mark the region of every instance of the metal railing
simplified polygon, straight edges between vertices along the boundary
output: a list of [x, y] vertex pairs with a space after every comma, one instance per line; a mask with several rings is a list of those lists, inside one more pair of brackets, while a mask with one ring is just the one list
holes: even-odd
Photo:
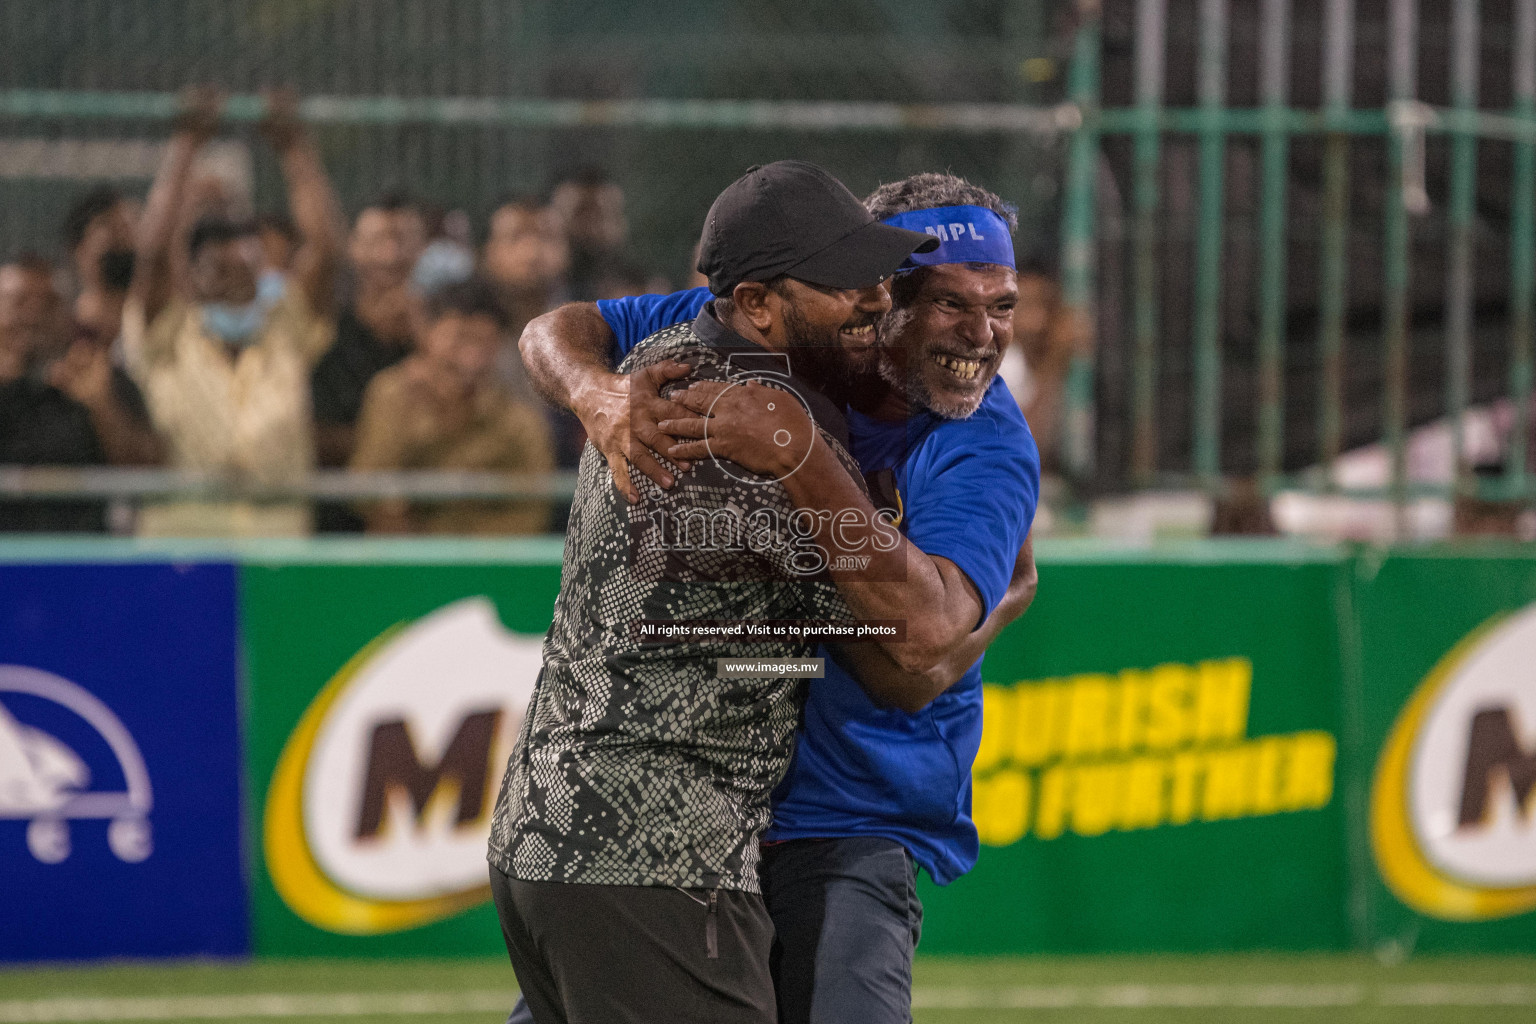
[[[1101, 109], [1102, 14], [1100, 0], [1080, 0], [1070, 99], [1084, 114], [1068, 162], [1063, 231], [1063, 278], [1069, 302], [1091, 311], [1097, 298], [1095, 208], [1099, 193], [1098, 147], [1108, 135], [1128, 135], [1134, 148], [1131, 164], [1130, 477], [1141, 487], [1169, 481], [1222, 490], [1222, 299], [1230, 278], [1224, 259], [1225, 156], [1233, 136], [1256, 136], [1259, 140], [1261, 196], [1258, 236], [1255, 459], [1263, 488], [1332, 488], [1332, 469], [1341, 451], [1351, 139], [1377, 136], [1385, 141], [1389, 176], [1381, 221], [1381, 437], [1392, 454], [1389, 494], [1400, 509], [1414, 493], [1473, 493], [1512, 499], [1536, 495], [1528, 465], [1531, 420], [1533, 299], [1536, 295], [1536, 10], [1536, 0], [1514, 0], [1510, 70], [1512, 102], [1508, 111], [1477, 110], [1481, 14], [1479, 0], [1451, 0], [1451, 106], [1434, 108], [1417, 100], [1419, 8], [1417, 0], [1391, 0], [1386, 28], [1388, 103], [1383, 109], [1352, 109], [1356, 23], [1354, 0], [1326, 0], [1323, 13], [1322, 103], [1317, 110], [1289, 106], [1291, 0], [1259, 0], [1256, 51], [1259, 107], [1227, 107], [1231, 0], [1198, 0], [1197, 106], [1180, 108], [1164, 106], [1169, 0], [1138, 0], [1135, 13], [1133, 105]], [[1463, 456], [1463, 423], [1471, 403], [1469, 383], [1474, 312], [1472, 239], [1479, 143], [1503, 141], [1514, 149], [1509, 188], [1507, 320], [1509, 339], [1507, 394], [1515, 413], [1502, 481], [1477, 485]], [[1447, 207], [1449, 255], [1444, 294], [1445, 408], [1455, 436], [1456, 480], [1444, 488], [1410, 486], [1406, 455], [1409, 425], [1410, 241], [1414, 217], [1428, 210], [1425, 176], [1425, 134], [1450, 135], [1451, 152]], [[1191, 352], [1192, 442], [1189, 474], [1158, 472], [1156, 398], [1163, 333], [1159, 304], [1160, 150], [1167, 134], [1193, 135], [1199, 150]], [[1316, 405], [1317, 473], [1299, 477], [1282, 473], [1284, 355], [1287, 343], [1287, 165], [1289, 144], [1296, 136], [1319, 136], [1324, 145], [1316, 346], [1321, 371]], [[1069, 399], [1079, 437], [1067, 449], [1070, 467], [1080, 475], [1091, 473], [1093, 448], [1080, 439], [1093, 398], [1091, 374], [1078, 372]]]
[[362, 501], [385, 499], [436, 501], [465, 500], [534, 500], [567, 501], [575, 494], [576, 473], [520, 474], [445, 470], [373, 471], [317, 470], [304, 480], [283, 484], [264, 483], [228, 474], [166, 469], [0, 465], [0, 498], [30, 500], [93, 499], [232, 501], [278, 501], [301, 500]]
[[[1536, 293], [1536, 0], [1513, 0], [1507, 109], [1482, 109], [1478, 87], [1486, 38], [1478, 0], [1450, 3], [1451, 102], [1432, 106], [1419, 100], [1420, 3], [1391, 0], [1384, 35], [1386, 101], [1381, 107], [1354, 107], [1359, 27], [1354, 0], [1322, 0], [1320, 56], [1321, 102], [1309, 109], [1292, 101], [1296, 13], [1290, 0], [1257, 0], [1253, 52], [1237, 52], [1231, 0], [1122, 0], [1120, 9], [1134, 7], [1130, 103], [1106, 107], [1102, 101], [1106, 63], [1104, 8], [1115, 0], [1074, 0], [1077, 17], [1063, 103], [1050, 105], [649, 99], [600, 101], [486, 97], [310, 95], [304, 115], [324, 125], [451, 125], [553, 129], [796, 131], [822, 134], [968, 133], [995, 138], [1024, 134], [1063, 138], [1060, 279], [1067, 304], [1090, 315], [1100, 305], [1102, 286], [1104, 148], [1114, 138], [1129, 142], [1129, 315], [1125, 328], [1131, 441], [1125, 478], [1135, 486], [1192, 485], [1216, 494], [1224, 488], [1223, 383], [1227, 360], [1222, 305], [1233, 285], [1227, 160], [1234, 140], [1258, 143], [1258, 189], [1253, 462], [1263, 489], [1339, 489], [1331, 472], [1346, 444], [1345, 348], [1350, 312], [1351, 152], [1366, 138], [1385, 149], [1388, 178], [1380, 222], [1380, 438], [1392, 452], [1388, 493], [1399, 505], [1421, 493], [1473, 493], [1511, 499], [1536, 495], [1529, 467]], [[1462, 456], [1462, 424], [1473, 401], [1471, 354], [1477, 322], [1474, 255], [1479, 155], [1493, 142], [1510, 149], [1504, 320], [1508, 336], [1505, 392], [1515, 413], [1502, 481], [1477, 483]], [[1448, 257], [1443, 289], [1444, 409], [1455, 435], [1456, 479], [1448, 487], [1424, 486], [1409, 480], [1411, 282], [1414, 223], [1431, 198], [1425, 181], [1426, 137], [1449, 138], [1450, 170], [1444, 202]], [[1170, 137], [1194, 143], [1193, 282], [1188, 342], [1189, 437], [1187, 470], [1159, 466], [1159, 434], [1170, 426], [1157, 412], [1170, 344], [1158, 252], [1169, 222], [1159, 176], [1166, 172]], [[1316, 227], [1316, 322], [1301, 339], [1289, 313], [1293, 142], [1303, 137], [1321, 144], [1321, 201]], [[0, 118], [157, 122], [173, 115], [176, 100], [170, 92], [0, 89]], [[1061, 456], [1071, 476], [1089, 479], [1101, 457], [1096, 399], [1105, 371], [1086, 350], [1075, 357], [1068, 379]], [[1317, 365], [1312, 473], [1287, 469], [1287, 353], [1310, 346]], [[1169, 105], [1170, 7], [1194, 12], [1194, 102]], [[1227, 105], [1235, 63], [1257, 65], [1257, 105]], [[259, 98], [243, 93], [228, 102], [229, 118], [244, 122], [259, 116]], [[36, 486], [41, 478], [0, 474], [0, 490]], [[363, 499], [340, 475], [317, 474], [316, 481]]]

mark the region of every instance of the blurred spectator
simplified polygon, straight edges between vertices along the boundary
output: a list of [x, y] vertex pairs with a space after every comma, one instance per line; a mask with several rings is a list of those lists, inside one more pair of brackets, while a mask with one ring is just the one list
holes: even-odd
[[291, 272], [293, 260], [300, 244], [300, 236], [291, 218], [283, 214], [268, 213], [256, 218], [256, 227], [262, 251], [262, 273], [273, 272], [284, 275]]
[[[86, 465], [102, 463], [104, 456], [88, 410], [31, 372], [36, 354], [56, 345], [53, 339], [59, 328], [61, 302], [54, 285], [52, 268], [38, 257], [23, 257], [0, 266], [0, 465]], [[104, 528], [104, 506], [99, 502], [13, 500], [0, 502], [0, 531], [56, 532], [99, 531]]]
[[[498, 379], [494, 362], [504, 342], [509, 320], [493, 289], [480, 280], [447, 286], [433, 296], [415, 355], [374, 377], [365, 399], [352, 466], [356, 470], [450, 469], [531, 473], [548, 472], [553, 466], [549, 431], [540, 409], [512, 398]], [[548, 528], [550, 508], [545, 501], [485, 501], [411, 502], [390, 500], [371, 503], [364, 508], [370, 532], [393, 533], [475, 534], [535, 533]]]
[[70, 257], [77, 289], [73, 309], [75, 321], [105, 344], [112, 344], [121, 332], [122, 311], [134, 270], [134, 227], [138, 211], [137, 204], [110, 187], [104, 186], [90, 191], [72, 206], [65, 218], [63, 233]]
[[[571, 251], [565, 232], [565, 222], [552, 206], [544, 206], [525, 196], [504, 201], [493, 213], [482, 260], [486, 277], [493, 284], [509, 316], [509, 331], [496, 365], [502, 381], [516, 400], [542, 408], [553, 436], [556, 465], [568, 468], [577, 466], [586, 437], [578, 418], [567, 410], [545, 406], [530, 383], [516, 342], [530, 320], [571, 298], [568, 279]], [[555, 528], [563, 528], [563, 522], [557, 519]]]
[[1018, 273], [1019, 300], [1015, 309], [1013, 343], [1004, 355], [999, 372], [1021, 408], [1037, 442], [1045, 469], [1056, 470], [1067, 377], [1074, 352], [1082, 339], [1076, 319], [1063, 304], [1053, 265], [1041, 258], [1025, 256], [1020, 262]]
[[93, 449], [101, 454], [94, 459], [68, 458], [67, 463], [90, 461], [132, 465], [155, 463], [161, 455], [160, 444], [149, 426], [140, 393], [121, 369], [111, 364], [109, 349], [111, 338], [103, 339], [71, 322], [56, 288], [54, 268], [39, 256], [24, 257], [0, 267], [0, 379], [26, 377], [38, 384], [49, 385], [80, 406], [96, 439]]
[[671, 291], [670, 282], [665, 278], [648, 274], [641, 268], [634, 264], [626, 262], [615, 262], [604, 271], [596, 283], [596, 300], [608, 300], [647, 294], [665, 294]]
[[[410, 278], [427, 244], [426, 220], [417, 202], [403, 192], [388, 192], [359, 211], [347, 246], [354, 279], [352, 296], [337, 318], [335, 343], [316, 366], [311, 379], [319, 465], [345, 466], [353, 452], [356, 426], [366, 388], [374, 375], [404, 359], [410, 353], [419, 303]], [[322, 509], [321, 529], [348, 528], [348, 523], [327, 521], [333, 517]], [[350, 526], [360, 530], [360, 521]]]
[[517, 336], [530, 320], [570, 298], [567, 274], [570, 264], [570, 249], [559, 218], [553, 210], [527, 198], [516, 198], [501, 203], [492, 215], [483, 255], [483, 268], [486, 279], [494, 286], [508, 314], [510, 334]]
[[0, 266], [0, 376], [13, 377], [33, 370], [36, 364], [59, 355], [66, 340], [66, 320], [61, 299], [55, 286], [53, 266], [37, 255], [25, 255]]
[[420, 295], [429, 296], [442, 287], [466, 281], [474, 275], [476, 258], [473, 243], [473, 232], [467, 214], [460, 210], [452, 210], [433, 217], [434, 224], [428, 233], [430, 240], [418, 260], [412, 274], [412, 282]]
[[516, 342], [527, 322], [569, 299], [567, 276], [570, 252], [559, 217], [550, 209], [529, 198], [515, 198], [503, 202], [492, 214], [489, 231], [481, 261], [485, 278], [492, 285], [508, 316], [507, 340], [497, 358], [497, 370], [510, 393], [521, 402], [538, 403], [522, 363]]
[[551, 191], [550, 206], [560, 218], [570, 246], [569, 278], [571, 299], [589, 301], [599, 298], [598, 285], [611, 266], [621, 260], [628, 233], [624, 194], [620, 186], [598, 167], [583, 167], [562, 178]]
[[73, 303], [73, 344], [39, 371], [44, 378], [88, 409], [108, 461], [122, 465], [145, 465], [160, 462], [164, 450], [151, 425], [141, 392], [120, 364], [122, 316], [135, 265], [134, 232], [141, 204], [106, 186], [92, 190], [74, 204], [66, 216], [63, 229], [78, 290]]
[[[297, 99], [286, 92], [271, 95], [261, 129], [278, 156], [300, 240], [291, 277], [261, 272], [263, 256], [255, 224], [211, 216], [198, 221], [188, 238], [185, 281], [173, 275], [175, 230], [186, 203], [194, 157], [217, 129], [221, 102], [209, 89], [193, 90], [152, 188], [142, 218], [134, 278], [124, 315], [124, 345], [129, 369], [143, 389], [153, 421], [167, 442], [173, 467], [230, 474], [248, 483], [279, 487], [303, 484], [314, 465], [309, 379], [311, 368], [335, 336], [330, 311], [342, 238], [336, 200], [319, 158], [297, 117]], [[167, 535], [303, 535], [310, 531], [309, 505], [301, 500], [214, 502], [176, 501], [144, 507], [139, 518], [140, 533]]]

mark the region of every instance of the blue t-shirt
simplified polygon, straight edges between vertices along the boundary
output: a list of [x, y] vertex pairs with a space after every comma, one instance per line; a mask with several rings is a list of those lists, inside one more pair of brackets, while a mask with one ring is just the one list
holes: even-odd
[[702, 309], [713, 297], [709, 289], [702, 286], [670, 294], [650, 294], [597, 301], [596, 305], [615, 335], [616, 342], [611, 363], [616, 367], [632, 348], [647, 337], [667, 327], [694, 320]]
[[[774, 818], [765, 837], [770, 840], [876, 835], [902, 843], [938, 884], [946, 884], [972, 868], [978, 853], [977, 833], [971, 819], [971, 767], [980, 744], [983, 717], [980, 660], [953, 686], [916, 715], [876, 705], [854, 679], [828, 658], [825, 679], [812, 682], [793, 760], [774, 796]], [[994, 380], [977, 411], [965, 420], [947, 420], [923, 411], [902, 422], [878, 420], [849, 410], [851, 451], [867, 474], [890, 469], [899, 498], [903, 533], [924, 552], [951, 560], [972, 580], [988, 615], [1005, 594], [1017, 554], [1033, 520], [1039, 492], [1039, 453], [1019, 408], [1001, 379]], [[669, 296], [643, 296], [597, 303], [615, 335], [620, 356], [656, 330], [695, 316], [711, 296], [705, 287]]]

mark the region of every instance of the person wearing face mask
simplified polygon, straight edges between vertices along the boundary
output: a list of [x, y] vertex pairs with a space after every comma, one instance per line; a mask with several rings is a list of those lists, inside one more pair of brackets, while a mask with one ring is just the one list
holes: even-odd
[[[495, 362], [503, 345], [509, 319], [494, 290], [482, 281], [472, 280], [439, 288], [431, 297], [415, 353], [397, 366], [379, 372], [368, 386], [359, 420], [357, 447], [350, 464], [353, 470], [439, 469], [537, 473], [550, 472], [554, 463], [549, 430], [539, 407], [516, 400], [499, 379]], [[536, 533], [548, 528], [550, 508], [546, 501], [463, 501], [440, 503], [394, 500], [369, 503], [363, 510], [370, 532], [490, 535]]]
[[[124, 312], [124, 351], [128, 369], [143, 390], [153, 423], [166, 440], [170, 466], [233, 478], [236, 482], [278, 490], [303, 483], [315, 464], [309, 373], [334, 340], [334, 275], [341, 251], [340, 209], [319, 157], [297, 116], [297, 100], [289, 93], [272, 94], [261, 129], [279, 157], [299, 242], [289, 275], [262, 270], [263, 254], [255, 223], [205, 216], [192, 227], [187, 243], [185, 274], [174, 273], [173, 244], [196, 154], [217, 129], [221, 100], [209, 89], [192, 91], [150, 193], [141, 222], [133, 278]], [[150, 535], [297, 536], [311, 532], [308, 502], [276, 499], [217, 502], [174, 501], [147, 506], [140, 512], [139, 533]]]

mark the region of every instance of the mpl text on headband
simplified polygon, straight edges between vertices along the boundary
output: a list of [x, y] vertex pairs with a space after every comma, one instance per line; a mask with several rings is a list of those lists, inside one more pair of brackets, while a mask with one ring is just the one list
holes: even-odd
[[1010, 229], [1001, 216], [986, 207], [963, 205], [932, 208], [901, 213], [884, 219], [883, 224], [916, 231], [921, 231], [940, 239], [939, 248], [927, 253], [912, 253], [898, 270], [898, 274], [922, 266], [956, 263], [977, 263], [996, 264], [1016, 269], [1014, 252]]

